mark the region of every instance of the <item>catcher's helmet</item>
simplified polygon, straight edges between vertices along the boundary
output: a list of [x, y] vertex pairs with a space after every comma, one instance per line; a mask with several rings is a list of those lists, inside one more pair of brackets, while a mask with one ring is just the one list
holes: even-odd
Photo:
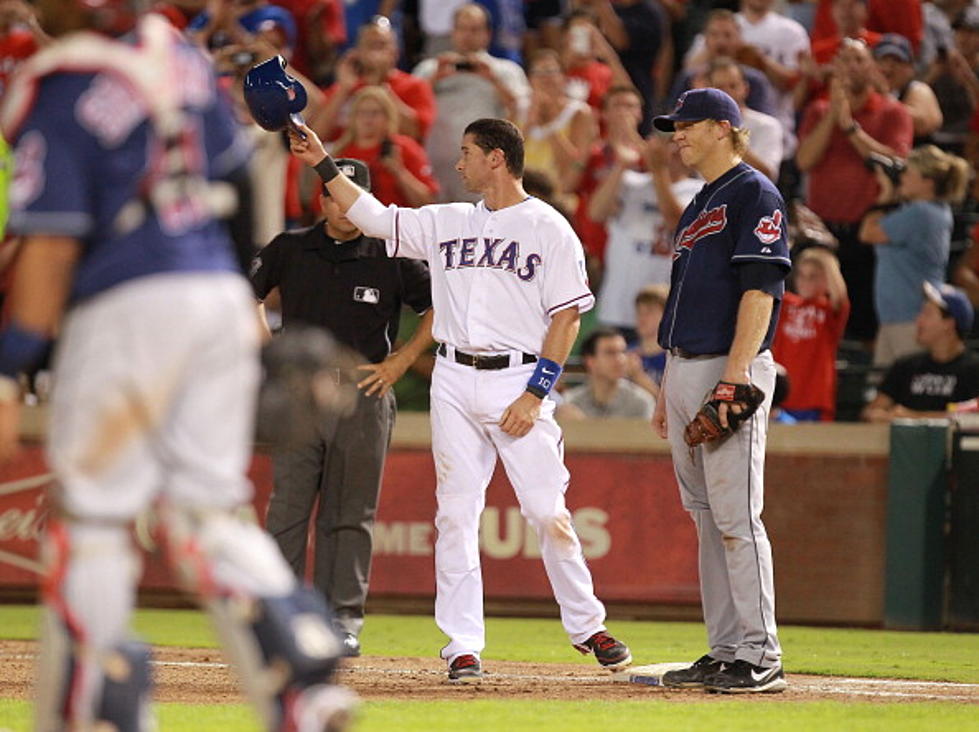
[[300, 82], [285, 72], [286, 62], [282, 56], [275, 56], [251, 68], [246, 74], [244, 80], [244, 97], [252, 116], [261, 127], [270, 131], [279, 131], [291, 124], [302, 124], [302, 119], [298, 114], [307, 105], [307, 93]]

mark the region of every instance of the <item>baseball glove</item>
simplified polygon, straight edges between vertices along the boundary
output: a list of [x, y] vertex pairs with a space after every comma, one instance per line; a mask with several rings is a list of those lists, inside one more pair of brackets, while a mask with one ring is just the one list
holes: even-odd
[[289, 447], [311, 439], [326, 412], [345, 416], [351, 412], [356, 402], [357, 390], [354, 381], [339, 378], [341, 374], [352, 372], [362, 360], [323, 329], [312, 327], [292, 328], [274, 337], [261, 353], [264, 376], [259, 396], [257, 435], [259, 441], [278, 447]]
[[[692, 448], [703, 443], [711, 442], [722, 439], [733, 433], [741, 424], [752, 416], [765, 399], [765, 393], [753, 384], [736, 384], [720, 380], [709, 394], [693, 419], [685, 428], [684, 437], [686, 444]], [[737, 414], [729, 408], [727, 412], [727, 427], [722, 426], [719, 414], [720, 403], [726, 403], [730, 406], [740, 405], [742, 409]]]

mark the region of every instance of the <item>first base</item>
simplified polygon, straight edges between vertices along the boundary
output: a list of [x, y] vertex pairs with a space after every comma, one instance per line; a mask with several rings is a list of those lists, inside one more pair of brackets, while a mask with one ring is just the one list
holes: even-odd
[[612, 681], [625, 682], [653, 686], [662, 686], [661, 677], [668, 671], [681, 669], [689, 667], [690, 663], [679, 663], [673, 662], [629, 667], [612, 675]]

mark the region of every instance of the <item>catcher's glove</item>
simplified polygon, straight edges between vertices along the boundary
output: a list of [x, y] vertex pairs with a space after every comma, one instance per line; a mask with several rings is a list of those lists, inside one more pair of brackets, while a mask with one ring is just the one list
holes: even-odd
[[[749, 419], [766, 398], [764, 392], [753, 384], [737, 384], [723, 381], [719, 381], [712, 391], [708, 394], [706, 400], [693, 419], [685, 428], [684, 437], [686, 444], [692, 448], [703, 443], [715, 441], [726, 437], [738, 429], [741, 423]], [[719, 409], [720, 403], [726, 403], [730, 406], [741, 405], [741, 412], [736, 412], [729, 408], [727, 412], [727, 428], [723, 427], [720, 418]]]
[[362, 359], [338, 342], [323, 329], [312, 327], [291, 328], [276, 337], [262, 351], [264, 377], [259, 395], [257, 435], [259, 441], [283, 447], [296, 445], [312, 438], [325, 413], [330, 412], [344, 416], [351, 412], [356, 403], [357, 389], [352, 381], [340, 378], [340, 374], [351, 371]]

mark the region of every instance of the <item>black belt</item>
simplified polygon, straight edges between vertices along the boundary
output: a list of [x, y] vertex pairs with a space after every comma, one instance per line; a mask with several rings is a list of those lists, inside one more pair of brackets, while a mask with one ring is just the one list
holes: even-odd
[[[506, 354], [489, 356], [476, 354], [469, 354], [453, 349], [453, 353], [455, 362], [480, 370], [498, 370], [510, 367], [510, 355]], [[522, 364], [534, 363], [538, 360], [537, 356], [522, 352]], [[442, 343], [437, 348], [438, 354], [444, 357], [448, 357], [446, 344]]]
[[679, 347], [673, 347], [668, 350], [672, 356], [687, 359], [705, 358], [714, 357], [725, 356], [728, 354], [722, 353], [694, 353]]

